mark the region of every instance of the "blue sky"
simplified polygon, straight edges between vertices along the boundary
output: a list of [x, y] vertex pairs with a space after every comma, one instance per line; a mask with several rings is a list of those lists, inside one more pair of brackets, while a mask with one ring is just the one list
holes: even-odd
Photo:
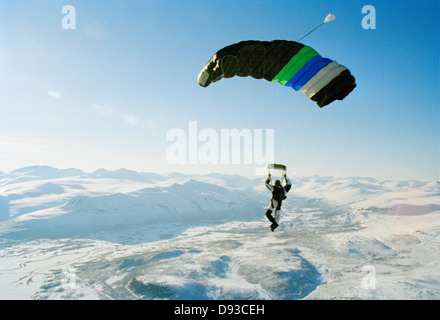
[[[189, 121], [197, 121], [198, 130], [210, 129], [220, 135], [221, 129], [275, 130], [275, 160], [288, 165], [290, 175], [370, 176], [378, 178], [440, 180], [439, 44], [438, 1], [265, 1], [261, 0], [181, 1], [135, 1], [19, 0], [0, 3], [0, 170], [6, 172], [28, 165], [50, 165], [61, 168], [73, 167], [85, 170], [126, 168], [140, 171], [200, 173], [217, 172], [253, 175], [258, 164], [170, 165], [165, 155], [172, 144], [166, 140], [167, 132], [176, 128], [188, 133]], [[323, 26], [302, 41], [327, 57], [347, 66], [356, 78], [357, 88], [343, 101], [338, 101], [322, 109], [303, 95], [280, 85], [250, 78], [225, 79], [204, 89], [197, 84], [198, 73], [215, 52], [225, 46], [244, 40], [297, 40], [321, 22], [329, 12], [337, 19]], [[62, 29], [62, 7], [71, 4], [76, 10], [76, 30]], [[376, 11], [376, 29], [362, 29], [362, 7], [372, 4]]]

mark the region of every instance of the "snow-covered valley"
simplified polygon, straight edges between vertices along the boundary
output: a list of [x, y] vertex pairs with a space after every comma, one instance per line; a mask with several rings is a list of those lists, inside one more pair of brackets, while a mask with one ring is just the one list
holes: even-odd
[[284, 203], [280, 227], [272, 233], [264, 214], [271, 194], [264, 187], [264, 178], [249, 179], [244, 177], [215, 174], [196, 176], [173, 174], [165, 176], [122, 169], [115, 171], [99, 170], [89, 174], [75, 169], [62, 170], [49, 167], [28, 167], [0, 175], [0, 299], [440, 299], [440, 186], [438, 182], [404, 181], [380, 181], [369, 178], [310, 177], [293, 179], [293, 189]]

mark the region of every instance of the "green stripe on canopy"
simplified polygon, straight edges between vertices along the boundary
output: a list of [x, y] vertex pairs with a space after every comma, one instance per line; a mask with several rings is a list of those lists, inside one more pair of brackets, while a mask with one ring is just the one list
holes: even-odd
[[315, 50], [308, 46], [304, 46], [297, 54], [293, 56], [290, 60], [281, 70], [270, 82], [278, 82], [283, 85], [285, 85], [304, 65], [314, 57], [319, 55]]

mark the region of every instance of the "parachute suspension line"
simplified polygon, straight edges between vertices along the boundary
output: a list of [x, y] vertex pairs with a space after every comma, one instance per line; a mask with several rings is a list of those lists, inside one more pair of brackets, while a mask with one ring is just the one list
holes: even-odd
[[326, 23], [334, 20], [335, 18], [335, 16], [331, 14], [328, 14], [323, 22], [309, 32], [298, 40], [299, 41], [300, 41], [305, 38]]
[[310, 136], [314, 129], [321, 127], [324, 117], [318, 117], [313, 117], [309, 119], [305, 119], [306, 117], [303, 118], [304, 127], [303, 127], [295, 145], [293, 148], [292, 158], [295, 159], [303, 147], [305, 143], [309, 140]]
[[324, 22], [322, 23], [309, 32], [305, 35], [296, 41], [300, 41], [305, 38], [316, 30], [324, 24]]

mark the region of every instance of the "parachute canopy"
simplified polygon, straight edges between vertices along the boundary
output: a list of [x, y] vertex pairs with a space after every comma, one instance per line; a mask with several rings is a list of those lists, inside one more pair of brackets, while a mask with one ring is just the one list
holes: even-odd
[[236, 76], [245, 77], [250, 76], [257, 79], [264, 79], [268, 81], [275, 82], [305, 94], [309, 98], [317, 103], [321, 107], [329, 104], [336, 100], [342, 100], [356, 87], [355, 79], [347, 68], [330, 59], [321, 57], [314, 49], [298, 42], [281, 40], [267, 41], [257, 41], [252, 40], [240, 42], [226, 47], [217, 52], [199, 73], [198, 82], [203, 88], [219, 80]]

